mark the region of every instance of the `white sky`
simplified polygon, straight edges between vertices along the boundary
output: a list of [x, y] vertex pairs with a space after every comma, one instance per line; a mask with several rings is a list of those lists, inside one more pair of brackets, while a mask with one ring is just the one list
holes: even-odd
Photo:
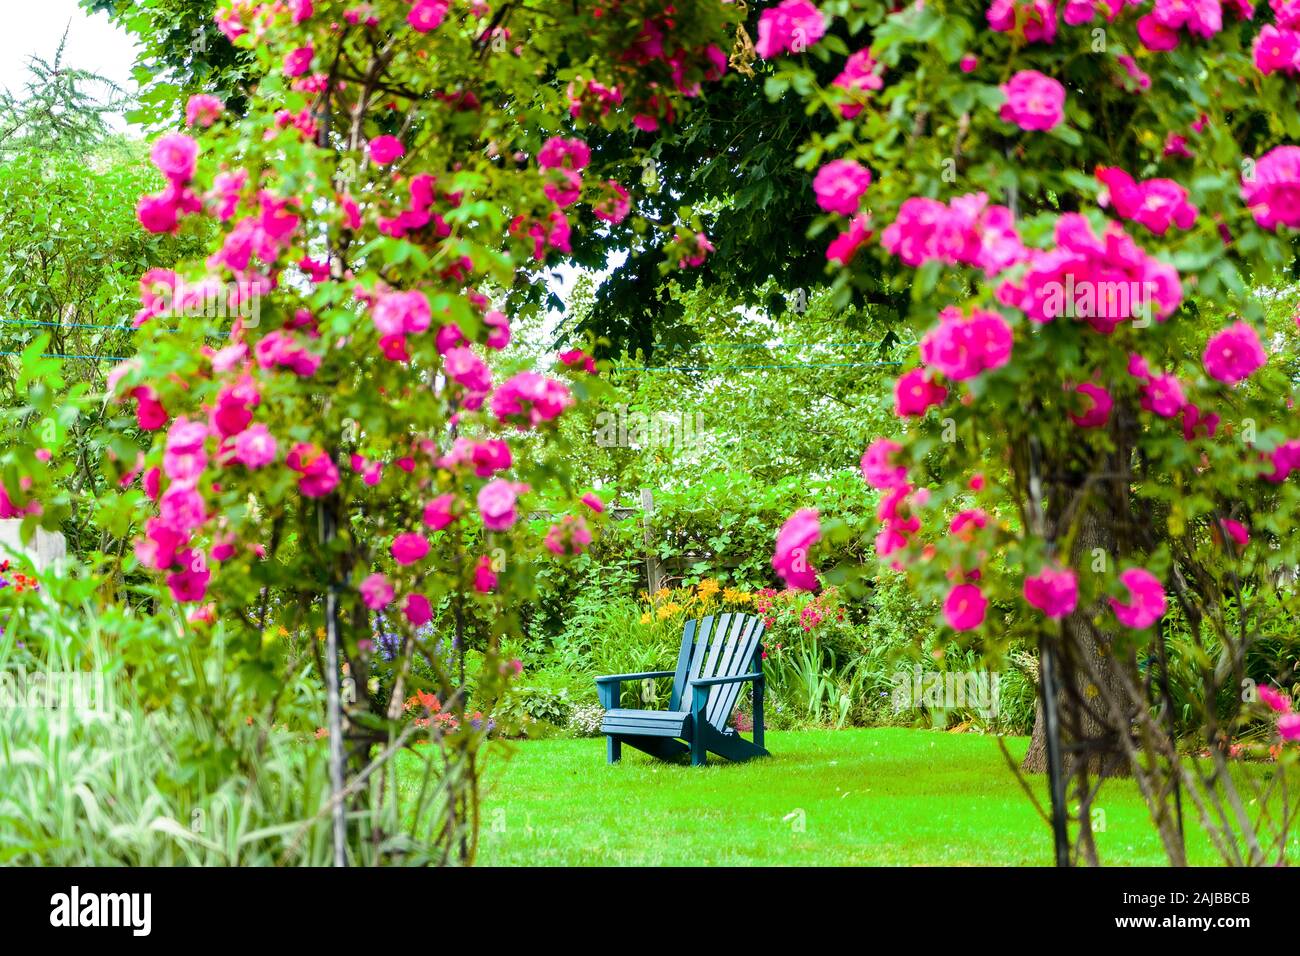
[[19, 96], [26, 87], [28, 58], [35, 53], [48, 60], [53, 57], [66, 27], [69, 31], [64, 61], [67, 65], [101, 74], [113, 80], [132, 93], [135, 89], [130, 70], [135, 57], [133, 40], [125, 32], [113, 26], [104, 14], [89, 15], [82, 11], [75, 0], [4, 0], [5, 24], [0, 33], [0, 86]]

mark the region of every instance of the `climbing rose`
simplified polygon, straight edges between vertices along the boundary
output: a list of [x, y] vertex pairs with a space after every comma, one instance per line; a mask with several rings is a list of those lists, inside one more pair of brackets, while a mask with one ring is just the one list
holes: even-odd
[[220, 99], [208, 94], [197, 94], [189, 98], [186, 108], [186, 124], [191, 127], [198, 126], [208, 127], [212, 126], [224, 111], [224, 105]]
[[164, 473], [174, 482], [195, 483], [207, 465], [208, 458], [204, 446], [209, 430], [207, 424], [201, 421], [192, 421], [181, 415], [170, 427], [164, 447]]
[[1289, 713], [1291, 709], [1291, 703], [1289, 697], [1279, 693], [1266, 685], [1259, 685], [1257, 689], [1260, 701], [1274, 711], [1282, 714]]
[[156, 167], [174, 184], [188, 183], [194, 176], [199, 144], [191, 137], [183, 133], [171, 133], [158, 138], [151, 151], [151, 158]]
[[790, 589], [813, 590], [816, 586], [816, 569], [810, 565], [808, 551], [821, 537], [819, 514], [816, 509], [799, 509], [784, 523], [777, 536], [775, 551], [771, 561], [772, 567]]
[[298, 443], [290, 451], [286, 459], [286, 464], [290, 469], [300, 473], [299, 490], [307, 498], [317, 498], [327, 496], [339, 483], [339, 474], [331, 458], [317, 447], [308, 443]]
[[1013, 75], [1007, 83], [999, 87], [1007, 99], [1000, 111], [1001, 120], [1031, 131], [1045, 131], [1053, 129], [1064, 119], [1065, 88], [1057, 81], [1035, 70], [1022, 70]]
[[1283, 740], [1292, 741], [1300, 739], [1300, 714], [1288, 714], [1279, 718], [1277, 724], [1279, 733]]
[[1018, 5], [1012, 0], [993, 0], [986, 13], [986, 19], [993, 32], [1011, 32], [1016, 28], [1018, 10], [1022, 13], [1024, 38], [1027, 43], [1040, 42], [1050, 44], [1054, 41], [1057, 31], [1057, 10], [1053, 0], [1034, 0]]
[[1167, 604], [1162, 583], [1152, 574], [1143, 568], [1130, 568], [1119, 574], [1119, 580], [1130, 592], [1127, 603], [1111, 597], [1110, 603], [1119, 621], [1128, 628], [1143, 629], [1155, 623], [1165, 612]]
[[1182, 28], [1195, 35], [1208, 39], [1222, 30], [1222, 9], [1219, 0], [1156, 0], [1154, 7], [1150, 13], [1140, 18], [1136, 24], [1139, 37], [1146, 48], [1155, 51], [1167, 51], [1176, 48], [1179, 42], [1178, 30]]
[[289, 77], [298, 77], [308, 72], [315, 54], [314, 48], [309, 45], [294, 50], [286, 55], [283, 66], [285, 75]]
[[984, 371], [997, 369], [1007, 364], [1011, 355], [1013, 341], [1011, 328], [1002, 316], [994, 312], [977, 309], [967, 318], [958, 307], [950, 306], [939, 312], [939, 325], [927, 332], [920, 344], [921, 361], [957, 382], [975, 377]]
[[392, 602], [394, 595], [394, 588], [381, 573], [373, 573], [363, 580], [359, 589], [363, 603], [372, 610], [380, 610]]
[[430, 603], [424, 595], [416, 593], [410, 593], [403, 604], [403, 612], [409, 623], [415, 627], [420, 627], [432, 620], [433, 615]]
[[835, 262], [842, 266], [847, 266], [861, 246], [871, 237], [870, 218], [865, 214], [860, 214], [851, 220], [847, 231], [840, 234], [827, 245], [826, 256], [828, 261]]
[[900, 417], [911, 417], [922, 416], [930, 406], [943, 404], [947, 397], [947, 389], [931, 380], [925, 369], [917, 368], [905, 373], [898, 380], [895, 387], [895, 413]]
[[1244, 380], [1266, 363], [1267, 355], [1254, 328], [1243, 321], [1239, 321], [1209, 338], [1203, 354], [1203, 362], [1208, 374], [1216, 380], [1233, 386]]
[[958, 631], [967, 631], [976, 629], [983, 623], [987, 608], [987, 600], [975, 584], [958, 584], [950, 590], [943, 604], [943, 615], [949, 626]]
[[806, 0], [784, 0], [775, 7], [764, 10], [760, 18], [755, 50], [761, 58], [771, 58], [785, 52], [801, 53], [824, 36], [826, 29], [825, 19], [815, 4]]
[[448, 0], [417, 0], [408, 14], [407, 21], [416, 32], [427, 33], [437, 29], [445, 19], [449, 6]]
[[138, 221], [146, 231], [156, 234], [173, 234], [179, 229], [178, 209], [175, 203], [165, 196], [144, 195], [139, 199], [136, 211]]
[[852, 215], [857, 212], [861, 197], [873, 180], [869, 170], [853, 160], [842, 159], [832, 161], [821, 167], [813, 181], [813, 187], [819, 207], [828, 212]]
[[423, 518], [425, 524], [434, 530], [440, 530], [448, 526], [454, 519], [453, 507], [456, 498], [451, 494], [445, 494], [437, 497], [429, 502], [425, 507]]
[[903, 449], [901, 445], [886, 438], [878, 438], [865, 450], [860, 463], [861, 472], [868, 485], [878, 490], [886, 490], [903, 487], [907, 484], [907, 470], [905, 466], [896, 464], [894, 460], [895, 454]]
[[482, 555], [475, 566], [474, 579], [474, 588], [481, 593], [488, 593], [494, 590], [498, 582], [498, 576], [493, 572], [490, 560], [487, 555]]
[[375, 303], [372, 313], [372, 319], [381, 336], [390, 336], [416, 334], [426, 331], [431, 323], [431, 312], [427, 297], [420, 291], [390, 292], [379, 296]]
[[405, 155], [405, 149], [402, 143], [396, 137], [389, 135], [381, 135], [369, 141], [368, 148], [371, 160], [378, 165], [388, 165]]
[[861, 113], [863, 106], [861, 101], [868, 93], [881, 90], [883, 86], [881, 75], [882, 66], [875, 59], [867, 47], [850, 55], [846, 61], [843, 69], [831, 85], [842, 89], [854, 97], [853, 101], [846, 102], [839, 104], [839, 112], [844, 119], [852, 119]]
[[478, 493], [477, 501], [484, 525], [488, 530], [501, 531], [509, 529], [517, 519], [516, 505], [517, 499], [517, 485], [504, 479], [495, 479], [484, 486]]
[[1171, 225], [1184, 230], [1192, 228], [1197, 216], [1197, 209], [1188, 200], [1188, 191], [1171, 179], [1154, 179], [1137, 182], [1123, 170], [1113, 167], [1097, 167], [1096, 176], [1104, 188], [1097, 201], [1104, 208], [1110, 205], [1120, 218], [1137, 222], [1158, 235], [1164, 235]]
[[429, 542], [424, 536], [417, 533], [404, 533], [396, 536], [391, 546], [391, 552], [394, 559], [399, 565], [408, 565], [416, 562], [427, 556], [429, 549]]
[[1072, 569], [1050, 567], [1045, 567], [1038, 575], [1025, 577], [1023, 589], [1024, 598], [1032, 606], [1043, 612], [1048, 618], [1057, 619], [1067, 616], [1076, 609], [1078, 595], [1077, 576]]
[[1045, 323], [1063, 315], [1085, 320], [1101, 334], [1111, 334], [1122, 320], [1149, 316], [1162, 323], [1176, 310], [1182, 300], [1182, 284], [1176, 269], [1144, 252], [1117, 222], [1110, 222], [1101, 238], [1097, 236], [1087, 218], [1077, 212], [1059, 216], [1054, 230], [1055, 248], [1032, 251], [1026, 271], [1016, 280], [1003, 282], [996, 291], [998, 302], [1023, 310], [1032, 321]]
[[1300, 227], [1300, 146], [1278, 146], [1264, 155], [1255, 165], [1252, 176], [1244, 176], [1242, 182], [1242, 197], [1257, 222], [1263, 228], [1275, 231], [1279, 224], [1295, 229]]
[[174, 599], [179, 602], [201, 602], [205, 596], [211, 573], [194, 551], [184, 551], [176, 556], [182, 568], [168, 575], [166, 581]]
[[277, 444], [275, 439], [264, 424], [258, 423], [250, 426], [234, 436], [232, 443], [233, 451], [232, 460], [252, 470], [256, 470], [273, 462], [276, 456]]
[[973, 193], [954, 198], [949, 204], [923, 197], [909, 197], [900, 207], [897, 218], [881, 234], [881, 245], [909, 266], [918, 267], [929, 261], [939, 261], [949, 265], [964, 264], [979, 267], [990, 277], [1024, 259], [1026, 251], [1016, 230], [1010, 208], [989, 204], [986, 193]]
[[1279, 28], [1271, 23], [1263, 26], [1256, 37], [1253, 49], [1253, 55], [1256, 68], [1265, 75], [1280, 71], [1291, 73], [1300, 72], [1300, 34], [1291, 29]]
[[538, 166], [543, 169], [564, 169], [581, 172], [590, 162], [590, 149], [583, 140], [576, 138], [553, 137], [548, 139], [539, 152], [537, 158]]
[[628, 192], [622, 185], [612, 179], [606, 181], [604, 185], [604, 195], [592, 203], [592, 212], [599, 219], [615, 224], [620, 224], [627, 216], [631, 209], [631, 203]]
[[491, 404], [492, 414], [503, 424], [513, 424], [522, 431], [546, 421], [553, 420], [574, 402], [572, 395], [563, 383], [532, 372], [520, 372], [500, 385], [493, 396]]
[[1145, 410], [1165, 418], [1173, 418], [1181, 413], [1187, 402], [1180, 383], [1176, 376], [1166, 373], [1159, 373], [1152, 376], [1140, 391], [1140, 406]]
[[1249, 543], [1249, 533], [1246, 527], [1241, 523], [1231, 519], [1223, 518], [1221, 522], [1226, 533], [1235, 543], [1239, 549], [1244, 549]]
[[1080, 413], [1070, 412], [1068, 417], [1077, 426], [1083, 428], [1095, 428], [1104, 426], [1108, 421], [1113, 404], [1113, 400], [1108, 390], [1094, 383], [1083, 382], [1073, 388], [1074, 392], [1085, 397], [1088, 406]]
[[543, 543], [546, 548], [557, 556], [576, 555], [583, 553], [592, 540], [591, 534], [582, 518], [566, 515], [560, 523], [552, 525], [548, 530]]

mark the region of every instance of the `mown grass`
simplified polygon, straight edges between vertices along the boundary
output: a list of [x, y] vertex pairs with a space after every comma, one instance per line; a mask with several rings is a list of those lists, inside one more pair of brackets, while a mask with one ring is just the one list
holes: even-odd
[[[768, 733], [772, 758], [737, 765], [714, 759], [703, 769], [660, 763], [626, 747], [621, 765], [606, 765], [603, 739], [549, 740], [503, 744], [488, 761], [479, 864], [511, 866], [627, 865], [1050, 865], [1051, 834], [1007, 766], [994, 737], [890, 728]], [[1167, 861], [1133, 781], [1107, 781], [1100, 795], [1097, 842], [1103, 864], [1162, 865]], [[1188, 846], [1191, 862], [1208, 865], [1219, 863], [1206, 838], [1189, 818]], [[1007, 747], [1017, 759], [1025, 753], [1028, 738], [1011, 738]], [[1046, 806], [1046, 782], [1036, 777], [1034, 788]]]

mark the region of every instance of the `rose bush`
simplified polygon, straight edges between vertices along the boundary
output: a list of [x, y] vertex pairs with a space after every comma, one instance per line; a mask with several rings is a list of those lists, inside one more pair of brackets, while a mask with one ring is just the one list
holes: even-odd
[[[1173, 799], [1185, 787], [1203, 818], [1241, 800], [1222, 763], [1230, 734], [1260, 718], [1247, 693], [1220, 713], [1217, 689], [1239, 684], [1260, 620], [1229, 634], [1223, 607], [1248, 587], [1259, 608], [1295, 608], [1296, 593], [1278, 577], [1300, 557], [1290, 528], [1300, 508], [1294, 391], [1297, 333], [1286, 305], [1269, 291], [1287, 283], [1296, 250], [1288, 230], [1300, 223], [1297, 92], [1282, 49], [1295, 38], [1292, 5], [1131, 3], [923, 2], [893, 8], [857, 0], [821, 3], [818, 36], [801, 58], [778, 57], [766, 84], [773, 95], [792, 88], [816, 108], [841, 117], [834, 133], [808, 142], [798, 162], [817, 174], [827, 257], [840, 298], [881, 280], [862, 263], [874, 258], [891, 290], [912, 290], [910, 322], [921, 340], [916, 365], [897, 379], [897, 430], [871, 444], [862, 460], [863, 477], [880, 495], [876, 549], [887, 574], [903, 574], [954, 632], [999, 633], [988, 607], [1018, 601], [1038, 616], [1037, 637], [1060, 682], [1067, 769], [1077, 789], [1080, 858], [1097, 860], [1087, 818], [1093, 777], [1129, 771], [1141, 776], [1171, 861], [1184, 858]], [[1199, 674], [1209, 703], [1197, 718], [1212, 747], [1205, 765], [1181, 758], [1161, 669], [1136, 662], [1165, 659], [1160, 619], [1177, 601], [1199, 646], [1224, 648], [1217, 662], [1203, 650]], [[1240, 818], [1218, 849], [1233, 862], [1263, 862], [1284, 842], [1286, 827], [1262, 816]], [[835, 518], [799, 511], [778, 537], [774, 567], [789, 568], [791, 543], [809, 545], [805, 568], [816, 565], [818, 538], [831, 543], [846, 533]], [[865, 57], [879, 65], [871, 88], [818, 80]], [[1046, 741], [1039, 727], [1026, 764], [1042, 770]], [[844, 187], [846, 162], [866, 172], [863, 189]], [[786, 572], [792, 586], [812, 586], [811, 576]], [[786, 22], [776, 10], [763, 12], [772, 31]]]

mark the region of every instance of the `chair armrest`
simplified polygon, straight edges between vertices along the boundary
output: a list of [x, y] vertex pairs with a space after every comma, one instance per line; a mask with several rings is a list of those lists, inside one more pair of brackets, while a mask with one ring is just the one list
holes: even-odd
[[597, 684], [612, 683], [618, 683], [633, 680], [653, 678], [672, 677], [676, 673], [673, 671], [660, 671], [656, 672], [647, 672], [599, 676], [594, 679]]
[[708, 688], [713, 686], [733, 683], [750, 680], [762, 679], [764, 675], [760, 672], [746, 674], [728, 677], [714, 678], [696, 680], [691, 682], [691, 686], [695, 688]]

